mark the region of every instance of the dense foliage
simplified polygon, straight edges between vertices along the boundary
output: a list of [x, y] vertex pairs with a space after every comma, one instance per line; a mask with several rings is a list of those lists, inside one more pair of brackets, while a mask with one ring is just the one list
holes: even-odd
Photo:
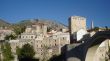
[[5, 40], [16, 39], [18, 37], [16, 35], [12, 34], [11, 35], [7, 35], [5, 36]]
[[17, 36], [18, 35], [19, 35], [24, 32], [26, 27], [21, 25], [13, 25], [13, 30]]
[[3, 57], [3, 61], [10, 61], [14, 59], [14, 55], [13, 57], [11, 50], [11, 47], [9, 43], [5, 43], [1, 45], [1, 48]]
[[31, 44], [26, 44], [21, 48], [17, 47], [16, 52], [18, 56], [19, 61], [28, 61], [26, 60], [31, 61], [36, 61], [34, 60], [38, 61], [35, 59], [34, 58], [35, 52], [33, 46], [29, 45]]

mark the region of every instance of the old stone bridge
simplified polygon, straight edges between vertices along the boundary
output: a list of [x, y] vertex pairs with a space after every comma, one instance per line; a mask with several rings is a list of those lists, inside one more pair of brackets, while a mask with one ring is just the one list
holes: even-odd
[[92, 37], [87, 41], [84, 43], [68, 51], [67, 52], [66, 57], [66, 61], [93, 61], [94, 56], [97, 49], [101, 43], [107, 39], [110, 39], [110, 31], [100, 31], [98, 32]]

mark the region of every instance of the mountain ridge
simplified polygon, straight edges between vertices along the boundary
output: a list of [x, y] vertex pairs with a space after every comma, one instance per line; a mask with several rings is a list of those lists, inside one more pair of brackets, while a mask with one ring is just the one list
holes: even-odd
[[55, 30], [59, 30], [64, 28], [65, 29], [69, 28], [63, 24], [59, 22], [54, 20], [42, 19], [30, 19], [22, 20], [18, 22], [13, 24], [11, 23], [9, 23], [2, 19], [0, 19], [0, 26], [6, 26], [6, 27], [10, 26], [14, 26], [18, 25], [23, 26], [28, 26], [33, 25], [33, 24], [38, 22], [47, 24], [47, 27], [52, 29]]
[[59, 30], [63, 28], [67, 29], [68, 27], [61, 23], [54, 20], [41, 19], [30, 19], [26, 20], [23, 20], [16, 24], [22, 25], [26, 25], [25, 26], [31, 25], [35, 23], [39, 23], [38, 22], [46, 24], [48, 28], [50, 28], [54, 30]]

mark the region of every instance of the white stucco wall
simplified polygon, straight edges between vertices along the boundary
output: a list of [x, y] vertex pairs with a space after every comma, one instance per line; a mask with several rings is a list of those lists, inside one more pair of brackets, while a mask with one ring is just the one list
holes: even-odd
[[81, 40], [83, 37], [83, 36], [87, 34], [87, 31], [83, 29], [81, 29], [76, 33], [76, 37], [77, 41]]

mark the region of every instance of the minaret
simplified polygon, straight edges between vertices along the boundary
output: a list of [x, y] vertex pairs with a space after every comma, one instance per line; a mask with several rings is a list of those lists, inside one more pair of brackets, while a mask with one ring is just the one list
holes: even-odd
[[93, 29], [94, 28], [94, 24], [92, 20], [91, 22], [91, 29]]

